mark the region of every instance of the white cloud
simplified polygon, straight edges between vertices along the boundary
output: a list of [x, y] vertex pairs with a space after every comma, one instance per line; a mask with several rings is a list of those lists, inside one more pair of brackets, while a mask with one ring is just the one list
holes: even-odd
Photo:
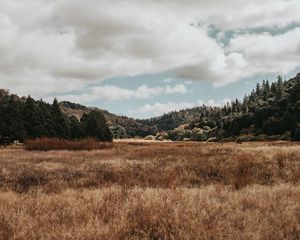
[[189, 85], [193, 84], [193, 81], [189, 80], [190, 81], [185, 81], [185, 84]]
[[300, 27], [299, 27], [285, 33], [274, 36], [268, 33], [257, 34], [253, 33], [237, 34], [229, 41], [229, 46], [224, 49], [225, 55], [219, 55], [217, 59], [210, 63], [190, 65], [178, 69], [179, 76], [196, 80], [201, 76], [205, 79], [209, 80], [217, 86], [221, 86], [245, 78], [253, 76], [257, 74], [278, 73], [287, 74], [297, 68], [300, 64]]
[[[106, 0], [91, 0], [87, 3], [77, 0], [53, 0], [49, 1], [35, 0], [22, 1], [14, 0], [6, 1], [0, 0], [0, 71], [1, 87], [9, 88], [13, 91], [33, 93], [37, 97], [71, 91], [80, 88], [89, 81], [98, 81], [112, 77], [127, 76], [175, 71], [178, 77], [188, 80], [208, 80], [219, 86], [261, 73], [288, 72], [300, 65], [299, 28], [276, 36], [265, 34], [241, 33], [253, 28], [275, 29], [284, 28], [295, 23], [300, 23], [300, 0], [252, 0], [247, 2], [239, 0], [218, 1], [180, 0], [169, 1], [149, 0], [142, 1], [134, 0], [117, 0], [113, 2]], [[236, 35], [231, 39], [229, 47], [220, 44], [218, 40], [223, 39], [227, 30], [235, 31]], [[221, 30], [216, 40], [207, 35], [211, 25]], [[128, 96], [128, 91], [121, 91], [123, 95]]]
[[168, 85], [163, 87], [155, 87], [151, 88], [146, 85], [142, 85], [135, 89], [134, 90], [125, 88], [121, 88], [117, 86], [111, 85], [107, 85], [101, 86], [91, 87], [91, 89], [85, 93], [81, 94], [73, 94], [57, 96], [60, 101], [65, 100], [75, 102], [88, 103], [99, 100], [112, 101], [121, 101], [133, 99], [149, 99], [162, 94], [172, 95], [175, 94], [185, 94], [187, 91], [186, 87], [182, 84], [178, 84], [173, 86]]
[[176, 94], [178, 93], [183, 94], [187, 93], [187, 90], [185, 85], [181, 84], [178, 84], [174, 86], [175, 87], [169, 86], [169, 85], [165, 87], [164, 92], [166, 94]]
[[168, 78], [166, 79], [164, 79], [163, 82], [166, 83], [170, 83], [174, 82], [174, 79]]
[[273, 36], [268, 33], [258, 34], [250, 34], [238, 35], [231, 40], [229, 46], [227, 50], [230, 52], [239, 52], [243, 58], [245, 62], [245, 68], [241, 67], [241, 71], [246, 71], [248, 75], [251, 75], [259, 73], [281, 72], [285, 74], [295, 69], [299, 65], [300, 59], [300, 28], [296, 28], [296, 29], [280, 35]]
[[231, 102], [230, 98], [226, 98], [221, 101], [217, 101], [213, 99], [209, 100], [205, 102], [201, 100], [200, 100], [196, 102], [174, 102], [170, 101], [165, 103], [160, 103], [158, 102], [154, 104], [146, 104], [141, 107], [137, 109], [133, 109], [129, 110], [129, 114], [134, 115], [139, 114], [144, 115], [147, 117], [154, 115], [155, 116], [159, 116], [166, 113], [173, 111], [178, 111], [184, 109], [191, 108], [204, 105], [214, 107], [220, 107], [224, 106], [227, 102]]
[[190, 108], [197, 106], [196, 104], [189, 102], [181, 102], [177, 103], [173, 102], [169, 102], [165, 103], [156, 103], [152, 105], [150, 104], [146, 104], [140, 108], [139, 108], [135, 110], [130, 110], [129, 113], [131, 114], [140, 113], [144, 114], [147, 113], [147, 114], [151, 113], [151, 115], [158, 116], [171, 111], [179, 110], [183, 109]]
[[206, 102], [203, 103], [204, 105], [214, 107], [221, 107], [232, 101], [230, 100], [232, 99], [226, 98], [221, 101], [216, 101], [215, 99], [211, 99]]

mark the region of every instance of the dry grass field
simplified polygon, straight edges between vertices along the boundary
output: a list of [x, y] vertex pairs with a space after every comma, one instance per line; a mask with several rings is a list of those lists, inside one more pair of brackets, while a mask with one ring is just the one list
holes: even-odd
[[115, 142], [107, 149], [84, 151], [28, 151], [20, 147], [0, 149], [0, 239], [121, 239], [289, 239], [300, 239], [300, 145], [296, 143], [246, 143], [242, 144], [228, 143], [222, 145], [214, 143], [167, 143], [125, 142]]

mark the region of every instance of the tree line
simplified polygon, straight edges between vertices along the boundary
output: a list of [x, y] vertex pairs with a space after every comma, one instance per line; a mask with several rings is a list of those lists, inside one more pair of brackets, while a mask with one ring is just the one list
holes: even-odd
[[91, 137], [104, 141], [112, 141], [112, 135], [104, 116], [100, 111], [95, 110], [85, 114], [79, 119], [73, 116], [68, 116], [63, 113], [56, 98], [51, 105], [41, 100], [36, 101], [31, 96], [19, 98], [17, 95], [11, 94], [5, 90], [0, 90], [0, 136], [4, 137], [8, 137], [12, 140], [17, 140], [24, 141], [28, 139], [33, 139], [41, 137], [54, 137], [66, 139], [79, 139]]

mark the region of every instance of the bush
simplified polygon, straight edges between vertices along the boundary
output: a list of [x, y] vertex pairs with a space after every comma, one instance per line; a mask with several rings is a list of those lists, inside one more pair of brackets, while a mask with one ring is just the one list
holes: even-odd
[[169, 139], [168, 133], [164, 132], [161, 132], [157, 133], [155, 137], [156, 137], [156, 140], [160, 141], [164, 141]]
[[100, 142], [92, 138], [83, 139], [83, 140], [74, 141], [62, 139], [54, 138], [38, 138], [34, 140], [29, 140], [25, 142], [25, 146], [27, 150], [33, 151], [35, 150], [40, 151], [61, 150], [71, 150], [75, 151], [82, 150], [87, 150], [104, 149], [112, 147], [112, 143], [104, 142]]
[[147, 140], [150, 140], [148, 141], [154, 140], [152, 141], [156, 140], [155, 136], [151, 135], [146, 136], [144, 139]]

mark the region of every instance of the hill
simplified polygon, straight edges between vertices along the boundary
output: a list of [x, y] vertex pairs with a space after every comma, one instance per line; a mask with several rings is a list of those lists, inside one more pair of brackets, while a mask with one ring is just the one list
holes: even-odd
[[207, 140], [211, 138], [219, 139], [224, 137], [225, 139], [232, 140], [240, 139], [241, 140], [274, 140], [278, 139], [285, 140], [300, 140], [300, 72], [297, 76], [287, 81], [283, 81], [281, 76], [278, 76], [277, 81], [270, 84], [269, 81], [263, 81], [263, 84], [257, 84], [256, 88], [248, 95], [246, 95], [242, 101], [237, 99], [222, 107], [213, 107], [203, 106], [169, 113], [162, 116], [146, 120], [141, 120], [140, 122], [156, 127], [163, 134], [158, 134], [156, 138], [168, 138], [174, 140]]
[[144, 137], [150, 134], [154, 134], [158, 131], [157, 126], [143, 122], [129, 117], [116, 115], [109, 112], [105, 110], [93, 107], [88, 107], [78, 104], [73, 103], [66, 101], [64, 101], [59, 103], [61, 109], [68, 117], [75, 116], [78, 120], [84, 115], [82, 114], [88, 113], [92, 111], [97, 111], [102, 113], [105, 117], [112, 133], [115, 138], [125, 138], [140, 137]]
[[276, 82], [263, 81], [261, 85], [257, 84], [256, 88], [242, 100], [237, 99], [222, 107], [199, 106], [194, 108], [171, 112], [158, 117], [142, 120], [117, 115], [101, 109], [64, 101], [59, 103], [54, 101], [52, 105], [41, 101], [37, 101], [29, 97], [19, 97], [4, 90], [0, 90], [0, 135], [18, 139], [32, 138], [45, 135], [72, 138], [79, 138], [86, 135], [83, 130], [82, 124], [92, 112], [93, 117], [99, 118], [102, 126], [108, 126], [110, 130], [105, 130], [101, 138], [111, 134], [116, 138], [145, 137], [152, 134], [154, 138], [161, 140], [167, 139], [174, 140], [195, 140], [200, 141], [215, 140], [236, 140], [240, 141], [263, 140], [300, 140], [300, 72], [297, 76], [287, 81], [283, 81], [279, 75]]

